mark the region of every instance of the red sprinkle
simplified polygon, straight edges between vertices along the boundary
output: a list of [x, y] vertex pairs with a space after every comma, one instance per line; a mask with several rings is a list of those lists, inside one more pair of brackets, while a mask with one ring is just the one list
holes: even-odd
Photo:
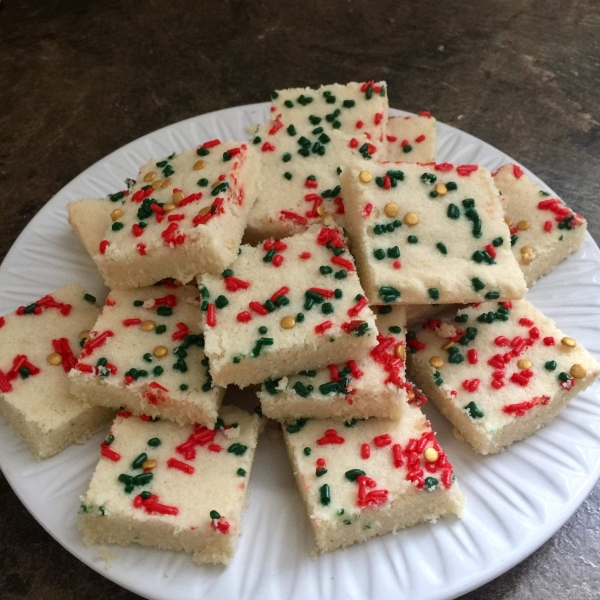
[[476, 392], [479, 387], [480, 383], [480, 379], [475, 378], [471, 380], [464, 380], [462, 383], [462, 387], [466, 390], [471, 393]]
[[354, 271], [354, 265], [352, 261], [341, 256], [334, 256], [330, 259], [332, 263], [342, 267], [347, 270], [350, 271]]
[[393, 461], [395, 468], [399, 468], [403, 465], [403, 461], [401, 448], [400, 444], [394, 444], [392, 447], [392, 451]]
[[545, 346], [553, 346], [555, 345], [555, 341], [554, 337], [549, 336], [543, 338], [543, 342]]
[[111, 450], [104, 441], [100, 445], [101, 451], [101, 455], [105, 457], [114, 462], [118, 462], [121, 458], [121, 455], [115, 451]]
[[180, 470], [185, 473], [190, 475], [194, 473], [195, 469], [193, 466], [183, 462], [175, 458], [170, 458], [167, 462], [167, 467]]
[[137, 318], [132, 318], [130, 319], [126, 319], [122, 321], [122, 323], [125, 327], [129, 327], [140, 324], [142, 322], [141, 319]]
[[310, 259], [312, 255], [311, 254], [311, 253], [307, 251], [303, 251], [299, 256], [300, 259], [305, 260]]
[[553, 225], [551, 221], [545, 221], [543, 228], [545, 232], [551, 232], [553, 227]]
[[302, 225], [306, 225], [308, 222], [307, 218], [295, 212], [286, 210], [281, 210], [280, 213], [283, 218], [289, 219], [297, 222]]
[[99, 250], [100, 254], [104, 255], [106, 251], [106, 249], [110, 246], [110, 242], [107, 240], [102, 240], [99, 245]]
[[252, 320], [252, 318], [251, 314], [247, 311], [243, 311], [239, 313], [238, 312], [237, 319], [239, 322], [246, 323]]
[[370, 445], [367, 443], [363, 443], [361, 446], [361, 457], [364, 459], [368, 459], [370, 456], [371, 451], [370, 450]]
[[337, 434], [336, 429], [327, 429], [323, 437], [318, 439], [317, 440], [317, 444], [320, 445], [336, 444], [339, 445], [344, 443], [345, 439]]
[[362, 309], [368, 306], [368, 302], [367, 298], [363, 296], [354, 306], [348, 309], [347, 313], [350, 317], [354, 317], [358, 316]]
[[524, 173], [522, 169], [517, 165], [513, 165], [513, 174], [516, 179], [519, 179]]
[[467, 351], [467, 358], [469, 363], [474, 365], [478, 363], [478, 354], [476, 349], [471, 349]]
[[478, 170], [478, 166], [476, 165], [461, 165], [456, 168], [458, 175], [463, 176], [470, 176], [470, 174]]
[[255, 301], [253, 301], [249, 303], [249, 308], [258, 314], [262, 316], [264, 316], [268, 314], [268, 310], [260, 303]]
[[217, 323], [216, 318], [216, 308], [214, 304], [210, 303], [207, 308], [206, 315], [206, 323], [208, 327], [212, 327], [216, 326]]
[[317, 325], [314, 329], [316, 334], [320, 335], [322, 334], [333, 326], [333, 322], [329, 320], [324, 322]]
[[376, 436], [373, 440], [374, 445], [378, 447], [383, 447], [388, 445], [391, 444], [392, 440], [390, 435], [388, 434], [384, 434], [382, 435]]
[[184, 339], [189, 333], [189, 329], [186, 324], [182, 322], [176, 323], [177, 331], [172, 334], [172, 340], [176, 341], [180, 341]]
[[360, 379], [364, 374], [358, 367], [356, 362], [353, 360], [349, 360], [347, 363], [351, 371], [352, 376], [356, 379]]
[[372, 203], [367, 203], [363, 208], [363, 209], [362, 213], [364, 218], [366, 218], [371, 214], [373, 206]]

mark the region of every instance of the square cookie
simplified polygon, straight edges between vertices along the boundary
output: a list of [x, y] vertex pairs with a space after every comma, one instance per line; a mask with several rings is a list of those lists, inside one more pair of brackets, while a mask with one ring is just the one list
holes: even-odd
[[406, 335], [409, 350], [409, 374], [454, 426], [457, 437], [464, 439], [480, 454], [496, 453], [518, 440], [524, 439], [551, 421], [572, 398], [592, 384], [600, 373], [600, 365], [586, 350], [559, 330], [554, 323], [525, 299], [511, 302], [487, 302], [459, 310], [455, 318], [430, 320], [415, 333]]
[[187, 284], [196, 274], [204, 272], [219, 272], [234, 260], [255, 196], [255, 175], [257, 167], [255, 151], [247, 143], [212, 140], [195, 149], [172, 155], [162, 160], [153, 159], [141, 168], [137, 178], [121, 209], [112, 212], [113, 224], [106, 230], [93, 257], [110, 289], [126, 289], [150, 285], [165, 278], [173, 278]]
[[422, 162], [430, 162], [435, 161], [436, 157], [437, 130], [436, 121], [428, 111], [422, 111], [418, 116], [406, 117], [389, 117], [386, 136], [386, 160], [391, 161]]
[[76, 363], [80, 350], [80, 341], [86, 337], [99, 312], [93, 296], [86, 294], [80, 284], [69, 284], [29, 305], [19, 307], [15, 312], [0, 318], [0, 347], [3, 358], [0, 373], [0, 408], [11, 426], [27, 444], [35, 458], [42, 459], [52, 456], [71, 444], [84, 442], [115, 414], [105, 408], [84, 406], [82, 402], [70, 393], [67, 374]]
[[214, 423], [224, 394], [224, 389], [213, 386], [203, 349], [204, 339], [200, 331], [198, 314], [200, 304], [197, 287], [165, 284], [134, 290], [112, 291], [82, 351], [80, 359], [70, 376], [72, 392], [86, 403], [96, 406], [125, 407], [137, 414], [143, 414], [183, 423], [200, 423], [207, 425]]
[[301, 418], [331, 418], [344, 419], [376, 417], [383, 418], [398, 418], [410, 394], [411, 400], [415, 402], [415, 394], [410, 383], [406, 382], [404, 376], [406, 312], [405, 306], [378, 306], [373, 309], [377, 315], [378, 345], [365, 356], [336, 365], [332, 364], [325, 368], [304, 371], [296, 375], [275, 379], [270, 379], [264, 382], [258, 395], [264, 416], [279, 420], [289, 420]]
[[86, 544], [113, 543], [125, 546], [134, 543], [165, 549], [190, 552], [195, 563], [230, 563], [236, 550], [243, 514], [247, 504], [248, 485], [260, 427], [260, 418], [232, 406], [221, 408], [219, 420], [209, 427], [197, 425], [178, 425], [174, 423], [141, 419], [128, 413], [119, 413], [106, 440], [101, 445], [101, 457], [86, 493], [82, 496], [79, 523]]
[[496, 185], [506, 199], [505, 213], [506, 221], [510, 228], [512, 250], [524, 274], [526, 282], [530, 286], [541, 277], [549, 273], [563, 260], [578, 250], [585, 238], [587, 223], [583, 217], [569, 209], [560, 199], [552, 197], [529, 179], [518, 165], [507, 164], [494, 173], [493, 177]]
[[526, 290], [525, 280], [510, 249], [510, 233], [504, 221], [499, 194], [488, 171], [476, 165], [389, 163], [374, 163], [369, 171], [352, 168], [345, 169], [340, 178], [345, 205], [345, 218], [353, 253], [356, 259], [360, 278], [370, 303], [443, 304], [475, 302], [485, 299], [510, 299], [522, 297]]
[[306, 505], [310, 523], [316, 539], [316, 553], [327, 552], [426, 521], [434, 522], [440, 517], [453, 514], [461, 516], [465, 498], [455, 481], [452, 466], [435, 437], [429, 423], [417, 406], [407, 405], [400, 420], [372, 419], [342, 423], [338, 420], [301, 420], [290, 423], [284, 431], [284, 437], [300, 493]]
[[205, 350], [210, 362], [210, 371], [215, 384], [223, 386], [234, 383], [242, 387], [306, 370], [344, 362], [365, 354], [377, 343], [374, 316], [368, 306], [358, 279], [352, 257], [347, 250], [341, 229], [331, 226], [312, 226], [306, 232], [277, 241], [270, 238], [258, 247], [243, 246], [237, 260], [219, 276], [203, 275], [201, 283], [203, 329], [206, 341]]

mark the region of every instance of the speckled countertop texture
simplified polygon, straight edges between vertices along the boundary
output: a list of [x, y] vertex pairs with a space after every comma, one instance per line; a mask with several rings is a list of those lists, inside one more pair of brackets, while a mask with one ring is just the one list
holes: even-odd
[[[4, 256], [18, 235], [43, 204], [84, 169], [121, 146], [149, 132], [188, 117], [226, 107], [267, 100], [271, 89], [370, 79], [388, 80], [391, 106], [414, 112], [429, 109], [437, 118], [489, 142], [527, 166], [588, 219], [590, 232], [600, 242], [600, 5], [597, 0], [505, 0], [501, 1], [311, 0], [208, 1], [156, 0], [48, 0], [44, 2], [0, 0], [0, 258]], [[68, 553], [34, 521], [0, 474], [0, 597], [4, 600], [132, 600], [138, 597], [100, 576]], [[584, 600], [600, 598], [600, 485], [559, 532], [523, 563], [464, 598], [494, 600]]]

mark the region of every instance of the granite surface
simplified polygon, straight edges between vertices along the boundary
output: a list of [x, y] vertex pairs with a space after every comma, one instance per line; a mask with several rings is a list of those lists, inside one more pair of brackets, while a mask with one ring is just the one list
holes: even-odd
[[[596, 0], [505, 0], [500, 2], [456, 1], [341, 0], [292, 2], [288, 0], [185, 2], [181, 0], [129, 0], [125, 2], [78, 0], [0, 1], [0, 255], [2, 259], [22, 229], [47, 200], [84, 169], [122, 145], [153, 130], [192, 116], [225, 107], [266, 100], [272, 88], [380, 78], [389, 81], [390, 105], [410, 111], [431, 110], [437, 118], [489, 142], [525, 164], [588, 219], [591, 233], [600, 242], [600, 85], [600, 6]], [[31, 517], [0, 474], [0, 599], [50, 600], [93, 599], [131, 600], [138, 597], [108, 581], [69, 554]], [[553, 538], [517, 567], [464, 598], [583, 600], [600, 598], [600, 489], [598, 485], [579, 510]]]

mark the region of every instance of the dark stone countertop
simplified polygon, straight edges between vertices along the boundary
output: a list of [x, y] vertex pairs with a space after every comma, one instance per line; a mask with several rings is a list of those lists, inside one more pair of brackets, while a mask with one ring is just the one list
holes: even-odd
[[[0, 203], [2, 214], [0, 253], [2, 259], [22, 229], [47, 200], [89, 165], [137, 137], [179, 120], [224, 107], [267, 100], [272, 88], [369, 79], [387, 79], [392, 106], [413, 112], [429, 108], [439, 120], [458, 127], [498, 147], [531, 169], [588, 219], [591, 234], [600, 241], [600, 126], [600, 5], [594, 0], [505, 0], [501, 2], [453, 1], [332, 0], [328, 2], [279, 0], [190, 2], [179, 0], [102, 0], [49, 0], [45, 2], [0, 0]], [[132, 599], [137, 597], [97, 574], [64, 550], [31, 517], [0, 474], [0, 598], [7, 599], [55, 600]], [[561, 530], [530, 557], [498, 579], [463, 597], [510, 600], [540, 599], [577, 600], [600, 598], [600, 485]]]

